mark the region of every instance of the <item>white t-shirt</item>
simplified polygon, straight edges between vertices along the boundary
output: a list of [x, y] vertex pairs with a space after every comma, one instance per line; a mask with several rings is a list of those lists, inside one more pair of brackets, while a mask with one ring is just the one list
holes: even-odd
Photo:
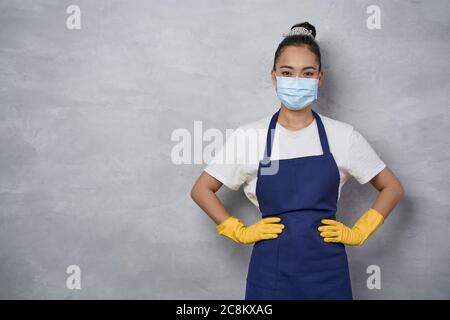
[[[263, 158], [267, 132], [272, 115], [240, 127], [231, 134], [222, 148], [204, 170], [232, 190], [238, 190], [241, 184], [247, 197], [255, 206], [259, 207], [256, 195], [257, 174], [259, 161]], [[327, 135], [330, 151], [332, 153], [340, 173], [339, 198], [342, 186], [352, 176], [361, 184], [365, 184], [386, 167], [384, 163], [362, 135], [349, 124], [326, 117], [316, 111], [321, 118]], [[287, 130], [277, 122], [274, 135], [271, 160], [294, 158], [323, 154], [316, 120], [315, 119], [306, 127], [296, 131]]]

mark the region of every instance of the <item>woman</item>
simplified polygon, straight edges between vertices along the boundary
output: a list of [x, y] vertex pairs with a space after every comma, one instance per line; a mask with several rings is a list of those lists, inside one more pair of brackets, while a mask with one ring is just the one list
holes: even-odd
[[[320, 48], [315, 40], [316, 30], [311, 24], [306, 22], [294, 25], [276, 50], [271, 78], [282, 105], [275, 114], [240, 128], [245, 130], [266, 128], [266, 144], [256, 151], [260, 160], [255, 164], [240, 161], [242, 156], [238, 153], [234, 162], [221, 163], [217, 160], [225, 152], [231, 152], [239, 138], [239, 133], [232, 134], [225, 146], [200, 176], [192, 189], [191, 197], [216, 222], [218, 233], [240, 243], [254, 243], [247, 276], [246, 299], [353, 299], [352, 294], [345, 245], [359, 246], [363, 244], [378, 228], [404, 195], [402, 184], [361, 135], [351, 125], [324, 116], [312, 110], [312, 104], [317, 98], [317, 91], [323, 80]], [[375, 202], [356, 222], [351, 228], [336, 220], [337, 203], [342, 185], [352, 175], [362, 184], [369, 181], [379, 192]], [[236, 191], [243, 184], [246, 196], [261, 210], [262, 219], [251, 226], [246, 226], [237, 218], [229, 213], [215, 194], [223, 184]]]

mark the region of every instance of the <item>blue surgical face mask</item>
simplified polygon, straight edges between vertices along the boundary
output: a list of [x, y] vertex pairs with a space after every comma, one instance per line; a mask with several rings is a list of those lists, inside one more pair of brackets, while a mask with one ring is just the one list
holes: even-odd
[[276, 79], [277, 79], [276, 90], [278, 96], [281, 101], [288, 109], [293, 110], [300, 110], [306, 107], [311, 103], [317, 99], [318, 87], [319, 79], [313, 78], [289, 77], [283, 77], [277, 76]]

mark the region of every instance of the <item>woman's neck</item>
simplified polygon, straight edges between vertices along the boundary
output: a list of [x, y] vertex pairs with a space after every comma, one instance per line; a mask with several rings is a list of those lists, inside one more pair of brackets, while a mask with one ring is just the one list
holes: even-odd
[[301, 110], [296, 111], [288, 110], [285, 106], [281, 105], [280, 112], [278, 118], [278, 123], [288, 130], [295, 131], [300, 130], [306, 127], [311, 124], [314, 120], [314, 116], [311, 109], [311, 105]]

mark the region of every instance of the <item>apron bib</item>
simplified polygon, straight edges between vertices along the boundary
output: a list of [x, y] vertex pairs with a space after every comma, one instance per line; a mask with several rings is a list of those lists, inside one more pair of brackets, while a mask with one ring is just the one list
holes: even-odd
[[[256, 193], [262, 217], [279, 217], [285, 226], [283, 232], [275, 239], [258, 241], [253, 245], [248, 272], [245, 299], [352, 299], [352, 294], [347, 257], [344, 244], [338, 243], [325, 243], [317, 230], [323, 219], [336, 219], [337, 203], [340, 179], [339, 171], [333, 156], [330, 152], [326, 133], [320, 116], [312, 109], [317, 125], [323, 154], [311, 156], [277, 160], [270, 160], [273, 137], [280, 110], [271, 117], [263, 160], [259, 163]], [[277, 168], [276, 174], [269, 174], [272, 168]]]

